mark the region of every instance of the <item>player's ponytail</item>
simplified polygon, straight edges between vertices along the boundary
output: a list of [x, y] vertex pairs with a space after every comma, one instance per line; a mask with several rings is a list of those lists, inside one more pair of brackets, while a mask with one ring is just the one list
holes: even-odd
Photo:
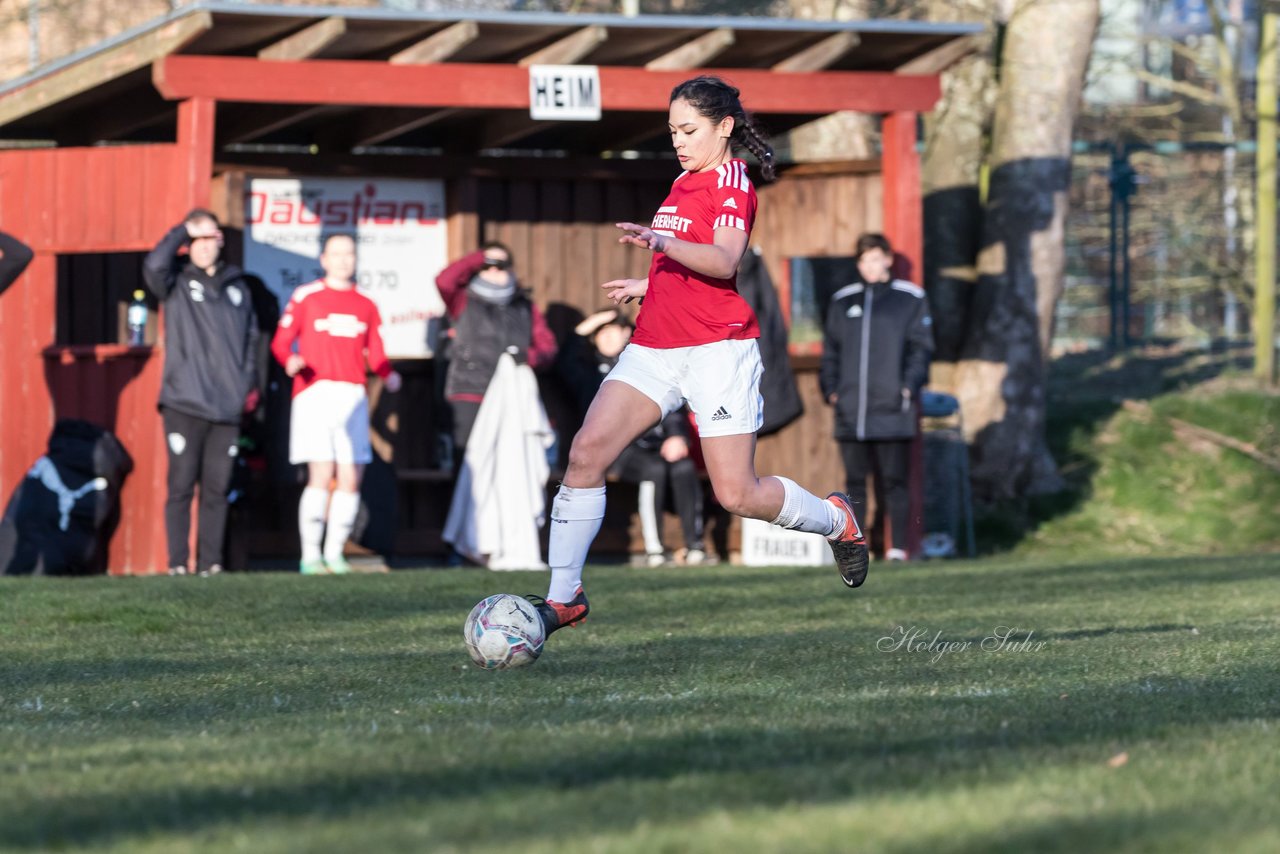
[[774, 161], [774, 151], [767, 138], [748, 114], [743, 122], [735, 122], [735, 129], [731, 138], [738, 142], [752, 153], [760, 163], [761, 176], [765, 182], [770, 182], [776, 179], [776, 171]]
[[766, 182], [775, 180], [776, 174], [773, 151], [766, 136], [742, 106], [739, 90], [716, 76], [700, 76], [686, 81], [676, 86], [671, 93], [670, 103], [683, 98], [701, 115], [716, 123], [730, 115], [734, 120], [734, 128], [730, 137], [731, 142], [745, 148], [753, 154], [759, 162], [761, 176]]

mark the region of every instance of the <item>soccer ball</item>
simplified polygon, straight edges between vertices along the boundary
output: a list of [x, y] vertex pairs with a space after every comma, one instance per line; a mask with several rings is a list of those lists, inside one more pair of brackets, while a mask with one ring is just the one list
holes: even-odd
[[540, 656], [545, 638], [544, 624], [534, 605], [524, 598], [505, 593], [490, 596], [478, 603], [469, 614], [464, 625], [464, 638], [469, 655], [478, 666], [487, 669], [503, 669], [530, 665]]

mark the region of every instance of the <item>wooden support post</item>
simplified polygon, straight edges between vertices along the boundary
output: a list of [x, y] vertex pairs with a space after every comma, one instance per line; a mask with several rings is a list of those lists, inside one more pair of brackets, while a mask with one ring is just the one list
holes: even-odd
[[[895, 265], [895, 274], [919, 283], [922, 279], [923, 245], [923, 220], [919, 153], [917, 149], [916, 112], [899, 111], [884, 116], [882, 127], [882, 186], [884, 231], [903, 264]], [[924, 485], [923, 440], [918, 433], [910, 450], [909, 484], [910, 496], [908, 551], [914, 556], [920, 554], [923, 531]]]
[[215, 118], [215, 101], [207, 97], [193, 97], [179, 103], [177, 138], [178, 145], [184, 153], [185, 168], [182, 177], [190, 207], [209, 205], [213, 165]]
[[885, 115], [882, 125], [882, 182], [884, 231], [898, 254], [910, 264], [908, 277], [917, 282], [921, 279], [923, 250], [920, 160], [917, 150], [916, 113], [902, 111]]

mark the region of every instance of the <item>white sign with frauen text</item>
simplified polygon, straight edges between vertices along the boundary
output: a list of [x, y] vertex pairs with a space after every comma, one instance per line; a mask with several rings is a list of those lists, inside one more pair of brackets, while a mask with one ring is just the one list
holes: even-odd
[[433, 282], [447, 262], [444, 185], [442, 181], [396, 179], [254, 178], [247, 182], [245, 197], [244, 269], [262, 278], [284, 307], [294, 289], [324, 276], [318, 260], [323, 238], [334, 233], [350, 234], [357, 240], [357, 288], [376, 302], [382, 319], [382, 335], [387, 353], [392, 358], [430, 358], [444, 305]]
[[537, 120], [599, 121], [601, 117], [601, 93], [598, 66], [550, 65], [531, 65], [529, 69], [530, 103], [530, 118]]
[[743, 518], [741, 522], [741, 559], [744, 566], [821, 566], [834, 564], [834, 557], [826, 538], [820, 535], [785, 529], [762, 520]]

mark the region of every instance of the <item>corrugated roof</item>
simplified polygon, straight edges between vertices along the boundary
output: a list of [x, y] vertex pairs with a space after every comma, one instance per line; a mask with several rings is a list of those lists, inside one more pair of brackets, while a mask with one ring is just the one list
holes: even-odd
[[[267, 51], [301, 51], [304, 58], [404, 62], [425, 56], [448, 63], [521, 64], [567, 52], [573, 64], [650, 68], [701, 59], [691, 67], [769, 69], [797, 62], [830, 71], [894, 71], [937, 58], [944, 62], [951, 44], [982, 29], [980, 25], [883, 20], [861, 21], [806, 21], [756, 17], [573, 15], [542, 13], [453, 13], [322, 7], [252, 6], [222, 2], [197, 2], [0, 86], [0, 137], [84, 144], [171, 138], [175, 105], [160, 96], [151, 80], [151, 62], [169, 55], [256, 57]], [[219, 142], [308, 143], [320, 125], [353, 119], [353, 109], [305, 109], [219, 103]], [[458, 132], [472, 117], [455, 113], [379, 143], [432, 146], [441, 135]], [[583, 144], [595, 145], [636, 134], [634, 114], [596, 129], [600, 138]], [[535, 132], [523, 144], [539, 144]], [[782, 123], [794, 125], [805, 117], [794, 117]]]

